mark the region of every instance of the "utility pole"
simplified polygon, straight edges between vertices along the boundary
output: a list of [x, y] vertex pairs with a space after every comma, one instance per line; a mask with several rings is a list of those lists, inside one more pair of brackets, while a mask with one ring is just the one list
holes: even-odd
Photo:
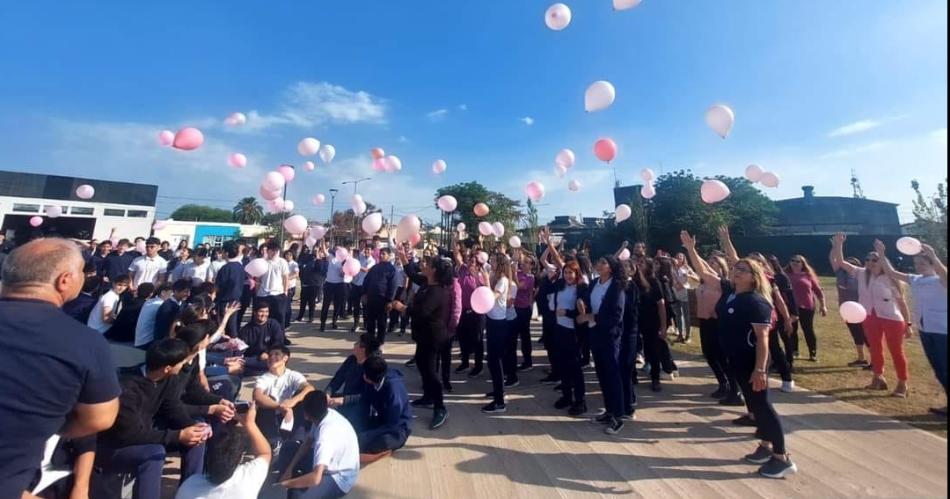
[[333, 222], [334, 210], [335, 202], [335, 198], [339, 191], [339, 190], [335, 188], [331, 188], [329, 191], [331, 196], [331, 208], [328, 222], [328, 226], [330, 234], [330, 238], [331, 246], [335, 246], [335, 236], [333, 230], [334, 229]]
[[[284, 209], [281, 210], [282, 218], [282, 222], [281, 222], [279, 235], [281, 248], [283, 249], [284, 239], [284, 223], [287, 217], [287, 211]], [[289, 181], [284, 183], [282, 199], [286, 202], [288, 189]], [[294, 165], [285, 164], [280, 167], [286, 166], [295, 169]]]
[[392, 241], [396, 240], [393, 234], [394, 218], [394, 205], [391, 205], [391, 211], [389, 219], [389, 225], [387, 233], [388, 233], [388, 241]]
[[[354, 230], [353, 234], [354, 238], [354, 244], [357, 248], [359, 245], [359, 222], [360, 216], [356, 214], [355, 209], [354, 210]], [[364, 178], [342, 182], [343, 185], [348, 185], [352, 183], [353, 187], [354, 197], [357, 193], [358, 185], [363, 182], [373, 180], [369, 176]]]

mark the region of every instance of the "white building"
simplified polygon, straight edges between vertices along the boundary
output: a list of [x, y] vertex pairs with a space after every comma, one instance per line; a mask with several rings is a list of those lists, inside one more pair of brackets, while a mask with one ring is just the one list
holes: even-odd
[[[155, 216], [155, 208], [158, 186], [150, 185], [19, 172], [0, 171], [0, 233], [20, 243], [38, 236], [56, 236], [81, 239], [107, 239], [114, 227], [116, 238], [132, 238], [138, 236], [148, 236]], [[76, 197], [76, 188], [85, 184], [92, 186], [96, 192], [92, 199], [84, 200]], [[44, 210], [48, 206], [61, 206], [63, 215], [54, 219], [47, 217]], [[36, 216], [43, 218], [43, 224], [35, 228], [30, 225], [30, 219]]]
[[164, 241], [168, 241], [175, 249], [181, 240], [188, 241], [189, 247], [194, 247], [200, 244], [208, 244], [213, 247], [217, 247], [230, 240], [240, 239], [256, 245], [261, 243], [268, 230], [268, 226], [258, 225], [245, 225], [234, 223], [202, 222], [194, 222], [167, 220], [162, 222], [164, 226], [160, 229], [155, 230], [154, 236]]

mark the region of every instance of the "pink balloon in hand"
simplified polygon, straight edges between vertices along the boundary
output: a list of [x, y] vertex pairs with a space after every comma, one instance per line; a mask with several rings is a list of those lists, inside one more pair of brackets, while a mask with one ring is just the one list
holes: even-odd
[[188, 127], [180, 130], [176, 133], [172, 144], [175, 148], [188, 151], [197, 149], [203, 144], [204, 138], [202, 132], [196, 128]]

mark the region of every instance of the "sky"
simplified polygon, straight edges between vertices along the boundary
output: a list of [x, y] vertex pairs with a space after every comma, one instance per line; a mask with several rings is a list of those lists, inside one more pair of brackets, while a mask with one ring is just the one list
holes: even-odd
[[[366, 201], [396, 213], [438, 218], [432, 201], [437, 187], [473, 180], [520, 200], [529, 181], [541, 181], [548, 191], [539, 208], [542, 222], [558, 215], [596, 216], [614, 209], [611, 190], [616, 177], [624, 185], [636, 183], [644, 166], [663, 172], [689, 168], [699, 176], [740, 175], [751, 162], [781, 175], [781, 187], [764, 191], [775, 200], [801, 196], [801, 185], [816, 185], [816, 195], [851, 196], [850, 173], [855, 169], [868, 198], [898, 203], [902, 220], [911, 221], [911, 179], [919, 179], [928, 193], [947, 177], [947, 3], [939, 0], [870, 1], [646, 0], [636, 9], [614, 13], [610, 0], [571, 1], [573, 23], [560, 33], [547, 29], [543, 18], [550, 1], [372, 0], [185, 2], [37, 2], [6, 2], [0, 14], [0, 169], [158, 184], [158, 217], [166, 217], [179, 205], [191, 202], [229, 209], [242, 197], [256, 195], [262, 175], [282, 163], [302, 165], [296, 142], [311, 136], [336, 147], [337, 159], [309, 174], [300, 170], [287, 195], [305, 215], [323, 220], [330, 211], [307, 200], [338, 187], [337, 207], [348, 204], [352, 191], [342, 181], [370, 176], [359, 188]], [[157, 145], [159, 131], [197, 125], [206, 134], [205, 144], [198, 151], [182, 152]], [[604, 112], [584, 113], [584, 90], [596, 80], [610, 80], [617, 89], [617, 102]], [[704, 125], [704, 111], [716, 102], [730, 105], [737, 119], [731, 135], [723, 141]], [[404, 167], [398, 175], [372, 173], [369, 150], [375, 146], [401, 157]], [[593, 157], [592, 144], [600, 137], [612, 137], [621, 147], [617, 158], [609, 167]], [[554, 157], [561, 148], [573, 148], [579, 160], [565, 179], [554, 176]], [[230, 169], [226, 159], [232, 151], [246, 154], [250, 162], [244, 170]], [[223, 125], [224, 118], [237, 111], [248, 114], [248, 123], [239, 129]], [[449, 169], [442, 177], [430, 173], [436, 159], [446, 160]], [[582, 182], [580, 192], [567, 191], [571, 178]]]

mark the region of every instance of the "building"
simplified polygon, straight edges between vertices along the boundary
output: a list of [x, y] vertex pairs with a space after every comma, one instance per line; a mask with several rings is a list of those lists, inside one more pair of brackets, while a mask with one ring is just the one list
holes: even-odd
[[169, 241], [174, 248], [182, 241], [188, 241], [189, 247], [194, 247], [200, 244], [208, 244], [213, 247], [222, 246], [225, 242], [238, 239], [256, 245], [262, 243], [266, 238], [269, 227], [261, 225], [245, 225], [234, 223], [202, 222], [194, 222], [165, 220], [161, 229], [155, 230], [154, 236], [164, 241]]
[[[19, 243], [35, 237], [50, 236], [84, 239], [107, 239], [114, 228], [116, 237], [122, 238], [149, 235], [154, 217], [158, 186], [84, 178], [18, 172], [0, 171], [0, 233]], [[93, 199], [83, 200], [76, 196], [76, 189], [85, 183], [96, 189]], [[61, 206], [63, 215], [56, 218], [47, 217], [44, 210], [49, 206]], [[35, 228], [30, 225], [30, 219], [37, 216], [44, 218], [43, 224]]]
[[901, 236], [902, 230], [896, 204], [887, 202], [851, 197], [816, 197], [814, 186], [802, 186], [803, 197], [776, 201], [779, 211], [776, 222], [771, 232], [774, 236], [791, 235], [831, 235], [840, 231], [852, 235], [881, 236]]
[[595, 239], [600, 232], [604, 229], [613, 225], [613, 220], [609, 219], [593, 217], [583, 217], [565, 216], [556, 216], [548, 225], [552, 235], [556, 241], [564, 240], [567, 247], [572, 247], [581, 245], [586, 241]]

